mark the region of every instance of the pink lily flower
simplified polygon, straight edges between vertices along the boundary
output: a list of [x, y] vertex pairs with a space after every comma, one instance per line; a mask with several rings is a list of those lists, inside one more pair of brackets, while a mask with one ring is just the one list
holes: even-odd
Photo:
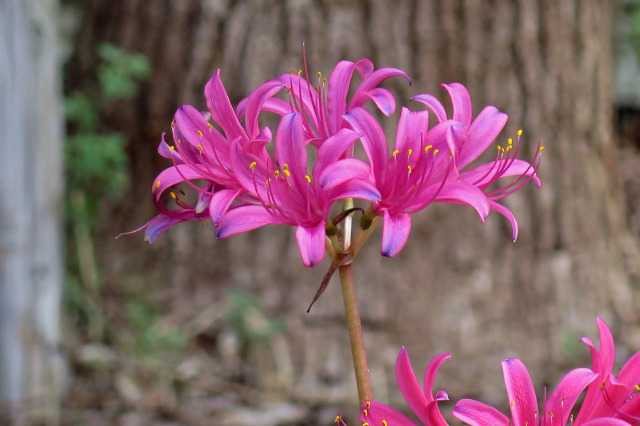
[[[514, 146], [511, 138], [505, 148], [498, 146], [497, 160], [462, 171], [488, 149], [505, 126], [508, 116], [493, 106], [486, 106], [472, 122], [472, 105], [469, 93], [461, 83], [442, 84], [449, 94], [453, 105], [453, 114], [451, 120], [448, 119], [444, 106], [433, 96], [428, 94], [421, 94], [411, 98], [426, 105], [435, 115], [440, 124], [452, 121], [459, 123], [454, 128], [453, 137], [448, 139], [449, 147], [454, 154], [455, 171], [460, 173], [457, 179], [475, 186], [484, 192], [488, 200], [490, 208], [505, 216], [512, 225], [514, 242], [518, 237], [518, 223], [512, 212], [497, 201], [522, 188], [528, 181], [533, 179], [536, 186], [540, 187], [541, 183], [536, 173], [541, 159], [539, 155], [544, 148], [539, 145], [535, 155], [530, 163], [516, 158], [519, 148], [522, 131], [518, 131], [518, 141]], [[488, 190], [499, 178], [515, 176], [516, 180], [501, 188]]]
[[[586, 368], [580, 368], [570, 371], [560, 382], [556, 388], [544, 402], [542, 410], [539, 410], [536, 395], [531, 378], [524, 364], [518, 359], [507, 359], [502, 362], [503, 374], [511, 411], [511, 419], [494, 408], [478, 401], [467, 399], [462, 399], [458, 401], [453, 411], [453, 416], [469, 425], [480, 426], [508, 426], [512, 425], [517, 426], [558, 426], [567, 424], [571, 416], [571, 411], [583, 390], [596, 379], [597, 374]], [[604, 424], [615, 425], [619, 423], [594, 423], [588, 425]]]
[[592, 359], [592, 369], [598, 376], [589, 386], [581, 409], [576, 418], [575, 425], [588, 424], [593, 420], [605, 417], [620, 419], [623, 423], [636, 425], [640, 424], [640, 351], [636, 352], [621, 368], [617, 376], [612, 375], [615, 359], [615, 347], [612, 335], [606, 323], [602, 319], [596, 318], [600, 336], [600, 350], [598, 351], [592, 341], [584, 336], [581, 340], [590, 348]]
[[[398, 355], [396, 363], [396, 376], [400, 390], [409, 406], [419, 419], [427, 426], [446, 426], [447, 424], [438, 407], [438, 402], [449, 400], [446, 391], [438, 391], [434, 397], [432, 390], [437, 372], [444, 361], [452, 356], [446, 352], [435, 357], [428, 365], [424, 377], [424, 392], [421, 388], [411, 366], [406, 348], [404, 346]], [[366, 401], [363, 405], [359, 417], [360, 421], [371, 426], [419, 425], [403, 414], [385, 404], [374, 401]]]
[[372, 115], [362, 108], [357, 108], [348, 112], [344, 117], [354, 130], [360, 133], [363, 146], [370, 163], [374, 181], [381, 194], [381, 200], [373, 204], [372, 213], [383, 217], [382, 254], [388, 257], [393, 257], [401, 250], [408, 238], [411, 227], [411, 214], [421, 210], [433, 202], [438, 202], [469, 205], [477, 211], [483, 221], [489, 213], [490, 205], [483, 191], [471, 182], [456, 178], [457, 173], [453, 161], [453, 152], [449, 147], [450, 141], [459, 126], [456, 122], [448, 121], [439, 124], [428, 130], [428, 111], [412, 112], [406, 108], [402, 109], [393, 150], [390, 156], [386, 136], [379, 123]]
[[[304, 55], [304, 73], [301, 69], [297, 74], [292, 70], [276, 79], [270, 80], [260, 86], [238, 105], [237, 116], [244, 115], [248, 128], [255, 134], [258, 130], [258, 116], [261, 111], [269, 111], [283, 116], [292, 112], [299, 112], [304, 116], [303, 124], [306, 139], [316, 146], [345, 127], [343, 116], [347, 111], [364, 106], [370, 99], [384, 115], [391, 115], [395, 110], [396, 106], [394, 97], [388, 90], [378, 87], [384, 80], [394, 76], [405, 77], [411, 84], [411, 79], [404, 71], [394, 68], [382, 68], [375, 71], [373, 62], [365, 58], [354, 63], [344, 60], [339, 62], [330, 75], [327, 88], [327, 80], [318, 72], [318, 83], [315, 87], [310, 80]], [[355, 71], [361, 76], [362, 80], [349, 100], [348, 98], [349, 89]], [[288, 101], [273, 97], [285, 87], [288, 94]]]
[[369, 164], [354, 158], [339, 159], [343, 153], [352, 146], [359, 134], [346, 129], [327, 139], [318, 152], [318, 159], [309, 174], [306, 147], [308, 141], [305, 137], [303, 116], [299, 113], [289, 113], [282, 118], [276, 135], [274, 161], [270, 157], [266, 149], [253, 153], [242, 148], [240, 140], [235, 140], [231, 151], [232, 168], [245, 193], [257, 201], [253, 203], [244, 203], [230, 208], [218, 221], [216, 235], [221, 238], [276, 223], [297, 226], [296, 236], [304, 264], [311, 267], [322, 260], [325, 252], [326, 230], [326, 221], [334, 201], [344, 198], [358, 198], [374, 201], [380, 199], [379, 191], [369, 182]]

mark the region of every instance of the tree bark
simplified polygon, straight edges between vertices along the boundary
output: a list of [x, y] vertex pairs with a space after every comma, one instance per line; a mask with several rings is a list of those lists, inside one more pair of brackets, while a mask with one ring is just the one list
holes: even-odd
[[52, 0], [11, 0], [0, 3], [0, 25], [3, 42], [0, 48], [0, 91], [3, 95], [0, 105], [0, 191], [5, 198], [0, 207], [0, 405], [0, 418], [18, 423], [42, 422], [55, 425], [59, 420], [59, 405], [62, 387], [63, 363], [59, 348], [59, 324], [62, 281], [61, 237], [60, 230], [62, 182], [62, 121], [59, 49], [57, 34], [57, 2]]
[[[142, 0], [91, 0], [78, 42], [76, 75], [82, 80], [91, 70], [90, 47], [101, 39], [150, 56], [154, 74], [138, 99], [118, 106], [105, 120], [129, 135], [133, 185], [125, 205], [114, 207], [108, 220], [119, 228], [102, 228], [110, 235], [136, 227], [154, 213], [148, 184], [167, 163], [154, 152], [161, 133], [168, 131], [174, 110], [183, 102], [206, 110], [202, 87], [218, 67], [232, 100], [236, 102], [262, 81], [301, 66], [301, 45], [304, 40], [311, 71], [320, 70], [326, 75], [338, 60], [370, 57], [378, 67], [389, 66], [405, 69], [415, 80], [411, 87], [399, 79], [387, 82], [402, 105], [413, 95], [427, 92], [446, 98], [438, 84], [459, 81], [469, 87], [476, 115], [486, 104], [494, 105], [511, 116], [502, 138], [513, 137], [518, 129], [524, 129], [521, 157], [533, 156], [538, 139], [546, 148], [539, 173], [544, 185], [539, 191], [532, 186], [505, 200], [520, 220], [520, 238], [513, 245], [507, 221], [493, 213], [482, 227], [472, 209], [456, 206], [432, 206], [415, 216], [411, 239], [400, 255], [391, 260], [379, 257], [379, 234], [354, 262], [354, 275], [363, 317], [376, 398], [399, 401], [391, 367], [401, 344], [407, 346], [420, 373], [428, 358], [443, 350], [455, 354], [442, 371], [439, 383], [455, 396], [475, 396], [496, 404], [505, 400], [499, 362], [506, 357], [521, 357], [538, 383], [552, 384], [565, 366], [588, 365], [588, 350], [575, 344], [583, 334], [596, 338], [595, 316], [603, 317], [615, 331], [620, 353], [640, 349], [637, 312], [639, 251], [624, 214], [626, 201], [619, 182], [617, 150], [612, 127], [611, 46], [612, 4], [604, 1], [448, 1], [234, 1], [220, 2], [191, 0], [158, 2], [152, 7]], [[154, 247], [142, 249], [142, 237], [106, 244], [100, 257], [112, 287], [124, 286], [142, 271], [145, 288], [173, 288], [174, 304], [186, 303], [196, 311], [223, 297], [225, 288], [239, 287], [259, 296], [268, 313], [287, 315], [289, 330], [286, 335], [295, 368], [289, 398], [307, 403], [337, 403], [326, 396], [331, 389], [354, 403], [357, 397], [351, 374], [334, 374], [351, 368], [337, 283], [333, 283], [308, 316], [304, 312], [328, 263], [309, 270], [302, 267], [291, 228], [270, 227], [215, 243], [212, 230], [186, 223], [168, 231]], [[256, 370], [257, 377], [266, 377], [267, 371]], [[393, 130], [394, 117], [385, 122]], [[267, 389], [273, 384], [257, 381]]]

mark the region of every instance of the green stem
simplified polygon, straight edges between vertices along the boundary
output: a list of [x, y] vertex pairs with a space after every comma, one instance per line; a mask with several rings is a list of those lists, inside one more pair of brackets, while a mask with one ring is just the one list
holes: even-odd
[[368, 365], [365, 348], [362, 328], [355, 290], [352, 274], [351, 264], [339, 266], [339, 274], [341, 282], [343, 297], [351, 347], [358, 391], [361, 404], [373, 398]]

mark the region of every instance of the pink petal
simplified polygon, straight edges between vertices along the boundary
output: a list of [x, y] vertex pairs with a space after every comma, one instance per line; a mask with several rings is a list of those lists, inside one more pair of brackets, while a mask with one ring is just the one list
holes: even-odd
[[474, 208], [479, 215], [483, 223], [490, 212], [490, 204], [485, 195], [481, 190], [474, 186], [463, 182], [457, 181], [459, 182], [447, 182], [442, 188], [436, 197], [434, 201], [439, 202], [457, 204], [465, 204]]
[[325, 251], [326, 233], [325, 229], [326, 225], [324, 220], [315, 226], [311, 227], [298, 226], [296, 233], [296, 237], [301, 255], [305, 266], [310, 267], [315, 265], [321, 261], [324, 257]]
[[408, 239], [411, 227], [411, 218], [409, 214], [391, 215], [386, 208], [384, 212], [382, 242], [381, 252], [384, 257], [394, 257], [403, 247], [406, 243]]
[[506, 207], [498, 203], [493, 201], [489, 201], [490, 209], [499, 213], [505, 217], [510, 223], [512, 227], [512, 240], [514, 243], [517, 239], [519, 229], [517, 220], [514, 214]]
[[306, 142], [304, 138], [303, 119], [301, 113], [292, 113], [284, 116], [280, 122], [276, 136], [275, 145], [275, 158], [276, 162], [281, 169], [287, 165], [292, 179], [297, 182], [299, 186], [308, 184], [305, 177], [307, 174], [307, 161]]
[[433, 392], [433, 387], [438, 370], [444, 361], [451, 358], [451, 354], [447, 353], [441, 353], [432, 359], [425, 371], [424, 380], [424, 390], [428, 400], [433, 400], [432, 394]]
[[427, 408], [428, 401], [422, 391], [411, 366], [406, 348], [403, 346], [396, 360], [396, 377], [400, 390], [412, 411], [424, 422], [427, 424], [428, 419], [426, 418], [425, 411]]
[[346, 100], [355, 65], [355, 64], [349, 61], [340, 61], [336, 66], [332, 72], [329, 79], [329, 90], [327, 96], [327, 104], [329, 115], [329, 119], [330, 131], [332, 134], [337, 132], [342, 121], [342, 115], [346, 112], [347, 106]]
[[361, 139], [364, 150], [371, 163], [373, 173], [377, 182], [383, 182], [388, 160], [388, 149], [387, 140], [383, 130], [378, 122], [372, 115], [362, 108], [355, 108], [347, 113], [344, 117], [354, 130], [361, 133]]
[[314, 175], [321, 171], [329, 165], [339, 160], [347, 150], [351, 149], [354, 143], [360, 136], [358, 133], [350, 129], [341, 129], [337, 134], [330, 137], [323, 141], [318, 151], [316, 164], [314, 167]]
[[411, 98], [411, 100], [415, 100], [422, 103], [428, 107], [435, 115], [439, 124], [447, 120], [447, 115], [445, 109], [438, 99], [432, 95], [428, 94], [420, 94]]
[[384, 425], [383, 421], [386, 421], [388, 426], [396, 425], [409, 426], [413, 425], [418, 426], [418, 425], [403, 414], [390, 407], [385, 404], [374, 401], [365, 401], [360, 412], [359, 419], [362, 423], [367, 423], [371, 426], [382, 426]]
[[395, 111], [396, 105], [395, 98], [391, 93], [391, 92], [383, 88], [375, 88], [370, 90], [356, 93], [351, 100], [350, 104], [350, 108], [364, 106], [368, 100], [372, 100], [381, 112], [387, 116], [391, 115]]
[[477, 401], [469, 399], [461, 399], [456, 404], [452, 412], [453, 416], [459, 420], [469, 425], [476, 426], [509, 426], [510, 422], [509, 418], [494, 408], [492, 407]]
[[428, 111], [423, 111], [415, 112], [411, 111], [407, 108], [402, 108], [397, 130], [396, 139], [394, 146], [394, 151], [397, 150], [404, 154], [410, 149], [416, 150], [421, 148], [423, 137], [426, 137], [429, 123], [429, 118]]
[[228, 210], [225, 214], [221, 216], [216, 227], [216, 237], [222, 239], [234, 235], [252, 230], [268, 224], [279, 223], [279, 221], [271, 215], [261, 206], [248, 205], [246, 206], [241, 206]]
[[[172, 186], [185, 181], [186, 180], [201, 179], [203, 178], [202, 174], [188, 165], [183, 164], [170, 167], [161, 172], [154, 180], [153, 190], [155, 194], [156, 200], [158, 200], [164, 191], [168, 188]], [[160, 182], [158, 186], [157, 182]]]
[[269, 80], [254, 90], [248, 99], [245, 112], [245, 125], [249, 133], [248, 137], [254, 140], [259, 133], [258, 115], [263, 109], [263, 105], [284, 87], [284, 84], [279, 80]]
[[245, 132], [238, 120], [225, 89], [220, 79], [220, 68], [205, 86], [205, 96], [207, 100], [207, 105], [212, 115], [213, 120], [223, 129], [227, 138], [231, 140], [238, 138], [246, 139], [247, 137]]
[[606, 418], [601, 418], [590, 420], [584, 423], [577, 423], [577, 419], [575, 424], [579, 424], [582, 426], [629, 426], [629, 423], [620, 419], [611, 417], [604, 417]]
[[241, 190], [224, 189], [215, 192], [215, 193], [211, 198], [209, 205], [209, 214], [214, 224], [218, 224], [220, 217], [228, 210], [232, 203], [243, 191]]
[[494, 161], [480, 165], [472, 169], [465, 171], [460, 174], [460, 180], [471, 183], [484, 189], [491, 183], [494, 178], [492, 171], [502, 167], [508, 162], [509, 166], [500, 177], [521, 176], [531, 176], [538, 188], [541, 187], [541, 181], [535, 173], [534, 167], [528, 162], [517, 159], [511, 160], [502, 160]]
[[[373, 91], [377, 86], [387, 79], [396, 76], [400, 76], [406, 78], [411, 85], [412, 81], [408, 74], [401, 70], [396, 68], [383, 68], [376, 70], [366, 76], [363, 76], [363, 80], [356, 91], [354, 97], [350, 103], [349, 109], [351, 109], [365, 105], [360, 100], [356, 103], [356, 99], [360, 93]], [[390, 112], [390, 114], [394, 112], [395, 108], [395, 101], [394, 104], [394, 108]], [[387, 115], [385, 111], [381, 107], [381, 111]]]
[[348, 158], [336, 161], [326, 167], [319, 176], [319, 183], [322, 188], [326, 190], [330, 190], [347, 181], [356, 178], [366, 179], [369, 175], [370, 171], [369, 165], [361, 160], [354, 158]]
[[453, 120], [460, 122], [467, 128], [471, 125], [472, 117], [472, 105], [469, 93], [463, 85], [459, 83], [453, 83], [449, 85], [445, 84], [441, 85], [446, 89], [450, 96], [453, 106]]
[[577, 400], [585, 388], [596, 379], [598, 375], [588, 368], [577, 368], [569, 372], [561, 381], [556, 388], [551, 394], [547, 400], [544, 411], [544, 418], [552, 414], [552, 419], [563, 425], [567, 424], [573, 408]]
[[508, 119], [507, 114], [501, 112], [492, 106], [486, 106], [473, 122], [469, 128], [469, 137], [462, 146], [458, 154], [457, 163], [458, 168], [462, 169], [486, 151], [487, 149], [495, 140], [504, 127]]
[[523, 363], [518, 359], [507, 359], [502, 362], [503, 374], [514, 426], [537, 425], [538, 407], [534, 387], [528, 372]]

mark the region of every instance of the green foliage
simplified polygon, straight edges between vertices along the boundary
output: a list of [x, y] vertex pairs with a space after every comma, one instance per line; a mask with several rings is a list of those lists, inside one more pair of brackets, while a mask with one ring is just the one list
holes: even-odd
[[631, 29], [629, 37], [629, 41], [635, 50], [637, 55], [640, 57], [640, 5], [634, 5], [631, 14]]
[[135, 95], [137, 87], [137, 82], [145, 79], [149, 76], [151, 68], [148, 59], [144, 55], [137, 53], [130, 53], [110, 43], [103, 43], [98, 48], [98, 54], [101, 60], [98, 70], [98, 77], [100, 84], [101, 91], [106, 98], [115, 100], [120, 99], [130, 99]]
[[282, 333], [286, 328], [286, 322], [283, 317], [273, 318], [268, 317], [261, 309], [257, 298], [248, 294], [240, 289], [231, 289], [228, 294], [228, 301], [230, 308], [225, 317], [226, 321], [233, 327], [241, 342], [246, 343], [267, 341], [275, 335]]
[[127, 318], [135, 337], [134, 351], [140, 355], [151, 355], [160, 350], [165, 349], [180, 349], [184, 348], [187, 342], [183, 334], [176, 328], [163, 328], [158, 326], [158, 314], [155, 308], [147, 304], [135, 301], [129, 301], [126, 307]]

